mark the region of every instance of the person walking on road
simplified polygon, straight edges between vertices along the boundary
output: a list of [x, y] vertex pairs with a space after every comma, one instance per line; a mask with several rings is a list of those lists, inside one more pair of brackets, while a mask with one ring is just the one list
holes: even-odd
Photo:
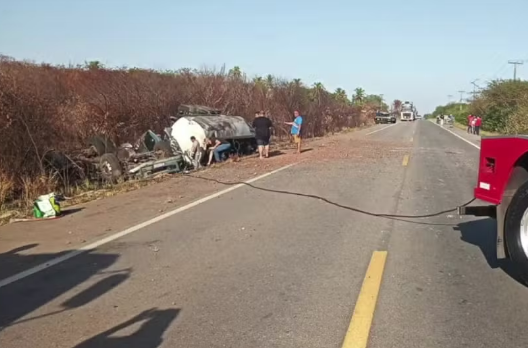
[[297, 144], [297, 154], [301, 154], [301, 129], [303, 121], [303, 117], [300, 114], [298, 110], [294, 111], [294, 117], [295, 117], [293, 122], [285, 122], [285, 124], [290, 125], [292, 126], [291, 130], [291, 134], [295, 143]]
[[263, 111], [259, 111], [261, 112], [256, 113], [255, 118], [252, 125], [255, 130], [255, 136], [258, 148], [259, 154], [259, 159], [268, 158], [269, 156], [269, 146], [271, 134], [271, 129], [273, 126], [271, 120], [265, 116]]
[[482, 125], [482, 120], [480, 116], [477, 116], [475, 120], [475, 133], [476, 135], [480, 135], [480, 129]]

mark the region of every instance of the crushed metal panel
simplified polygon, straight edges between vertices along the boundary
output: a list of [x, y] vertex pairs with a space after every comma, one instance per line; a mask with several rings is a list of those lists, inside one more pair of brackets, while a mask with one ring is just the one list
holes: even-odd
[[189, 116], [185, 118], [195, 122], [202, 127], [208, 136], [214, 135], [218, 138], [224, 139], [228, 139], [251, 138], [255, 136], [254, 129], [247, 123], [245, 119], [240, 116], [233, 116], [219, 115], [217, 116]]

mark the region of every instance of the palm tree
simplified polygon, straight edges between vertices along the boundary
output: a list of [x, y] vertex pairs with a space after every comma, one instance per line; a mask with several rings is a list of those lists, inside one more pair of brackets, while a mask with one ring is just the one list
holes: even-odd
[[353, 99], [354, 103], [359, 104], [360, 104], [364, 101], [365, 97], [365, 90], [362, 88], [359, 87], [354, 90], [354, 94]]
[[314, 102], [316, 99], [319, 106], [321, 103], [321, 99], [324, 92], [326, 92], [326, 90], [324, 86], [321, 82], [318, 82], [314, 83], [312, 89], [311, 98]]
[[242, 72], [240, 67], [239, 66], [235, 66], [231, 69], [230, 69], [228, 74], [233, 77], [238, 79], [242, 77]]
[[104, 65], [99, 61], [96, 60], [94, 61], [85, 62], [85, 67], [90, 70], [96, 70], [104, 68]]
[[272, 88], [274, 85], [274, 80], [275, 80], [273, 76], [270, 74], [269, 73], [266, 77], [266, 84], [268, 88]]
[[348, 100], [347, 96], [346, 91], [341, 88], [337, 88], [334, 93], [334, 96], [337, 101], [342, 102], [347, 102]]

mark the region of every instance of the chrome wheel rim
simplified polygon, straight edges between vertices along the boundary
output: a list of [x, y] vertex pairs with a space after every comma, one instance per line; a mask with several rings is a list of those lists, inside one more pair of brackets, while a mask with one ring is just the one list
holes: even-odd
[[520, 239], [521, 245], [526, 256], [528, 257], [528, 210], [527, 208], [523, 214], [520, 225]]

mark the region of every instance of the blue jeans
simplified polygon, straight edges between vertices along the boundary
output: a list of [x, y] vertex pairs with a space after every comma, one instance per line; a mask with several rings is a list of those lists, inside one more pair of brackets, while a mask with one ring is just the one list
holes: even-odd
[[213, 151], [215, 160], [217, 162], [221, 162], [222, 160], [222, 153], [231, 149], [231, 144], [227, 143], [229, 144], [222, 144], [220, 145]]

